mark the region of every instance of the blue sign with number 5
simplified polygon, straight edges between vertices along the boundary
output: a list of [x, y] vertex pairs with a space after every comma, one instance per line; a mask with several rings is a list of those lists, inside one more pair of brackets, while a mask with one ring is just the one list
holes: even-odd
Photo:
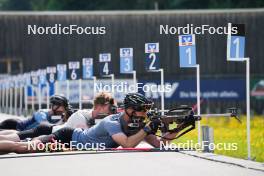
[[83, 79], [91, 79], [93, 76], [93, 59], [91, 58], [83, 58], [82, 62], [83, 66]]
[[195, 35], [180, 35], [179, 38], [179, 44], [180, 62], [180, 67], [194, 67], [196, 64], [196, 54], [195, 39]]

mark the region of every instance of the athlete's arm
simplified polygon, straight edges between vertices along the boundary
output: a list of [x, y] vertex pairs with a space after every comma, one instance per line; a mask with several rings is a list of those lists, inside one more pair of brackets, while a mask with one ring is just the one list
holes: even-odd
[[134, 135], [128, 137], [123, 133], [118, 133], [111, 136], [113, 140], [124, 148], [129, 148], [137, 146], [146, 136], [146, 133], [141, 129], [139, 132]]

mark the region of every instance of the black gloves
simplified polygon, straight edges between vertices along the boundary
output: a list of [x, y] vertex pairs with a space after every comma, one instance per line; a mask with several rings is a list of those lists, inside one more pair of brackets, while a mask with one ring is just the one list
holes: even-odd
[[159, 128], [161, 124], [160, 120], [158, 119], [152, 119], [152, 121], [148, 122], [143, 129], [146, 133], [147, 135], [151, 134], [155, 135], [153, 134], [157, 134], [156, 133]]

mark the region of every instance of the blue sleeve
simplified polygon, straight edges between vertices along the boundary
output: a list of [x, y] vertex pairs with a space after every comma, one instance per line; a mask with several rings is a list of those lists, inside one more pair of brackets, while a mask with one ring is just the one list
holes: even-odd
[[48, 117], [47, 113], [41, 111], [37, 111], [39, 112], [34, 113], [33, 117], [35, 120], [35, 121], [39, 123], [43, 121], [47, 121], [47, 117]]
[[119, 123], [117, 122], [108, 122], [104, 124], [104, 126], [106, 130], [110, 136], [115, 135], [113, 134], [123, 133], [123, 132]]

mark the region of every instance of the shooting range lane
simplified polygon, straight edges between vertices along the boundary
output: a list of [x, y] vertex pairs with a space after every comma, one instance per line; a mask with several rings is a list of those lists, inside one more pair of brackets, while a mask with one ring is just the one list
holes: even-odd
[[[99, 154], [77, 155], [50, 156], [48, 157], [29, 157], [23, 158], [1, 159], [0, 162], [2, 175], [17, 175], [18, 171], [20, 176], [24, 175], [31, 176], [36, 175], [43, 176], [49, 174], [55, 175], [58, 174], [67, 176], [68, 175], [87, 175], [89, 172], [89, 175], [119, 175], [134, 176], [139, 174], [163, 175], [201, 175], [220, 176], [237, 175], [235, 176], [246, 175], [257, 176], [263, 175], [263, 172], [226, 164], [201, 159], [176, 152], [135, 152], [129, 153], [109, 153]], [[48, 166], [49, 171], [43, 173], [43, 166]], [[11, 165], [16, 166], [16, 168], [10, 167]]]
[[[49, 174], [56, 175], [54, 174], [66, 175], [87, 175], [88, 172], [91, 175], [112, 175], [110, 174], [121, 175], [134, 176], [138, 174], [165, 175], [207, 175], [214, 176], [231, 175], [229, 176], [238, 175], [249, 175], [254, 176], [263, 175], [263, 171], [245, 168], [235, 164], [230, 161], [232, 164], [217, 161], [209, 160], [204, 157], [199, 157], [189, 153], [189, 154], [177, 152], [112, 152], [107, 151], [105, 152], [79, 152], [49, 153], [27, 154], [13, 154], [3, 155], [0, 157], [11, 157], [9, 158], [0, 158], [1, 172], [4, 175], [17, 175], [18, 171], [20, 176], [32, 176], [37, 174], [41, 176]], [[10, 117], [10, 115], [0, 114], [1, 118], [0, 121]], [[43, 170], [43, 166], [49, 166], [49, 171], [45, 172], [38, 172]], [[146, 147], [146, 144], [141, 144], [137, 147]], [[247, 160], [238, 159], [240, 163]], [[262, 163], [255, 163], [260, 166]], [[15, 166], [15, 168], [9, 166]]]

